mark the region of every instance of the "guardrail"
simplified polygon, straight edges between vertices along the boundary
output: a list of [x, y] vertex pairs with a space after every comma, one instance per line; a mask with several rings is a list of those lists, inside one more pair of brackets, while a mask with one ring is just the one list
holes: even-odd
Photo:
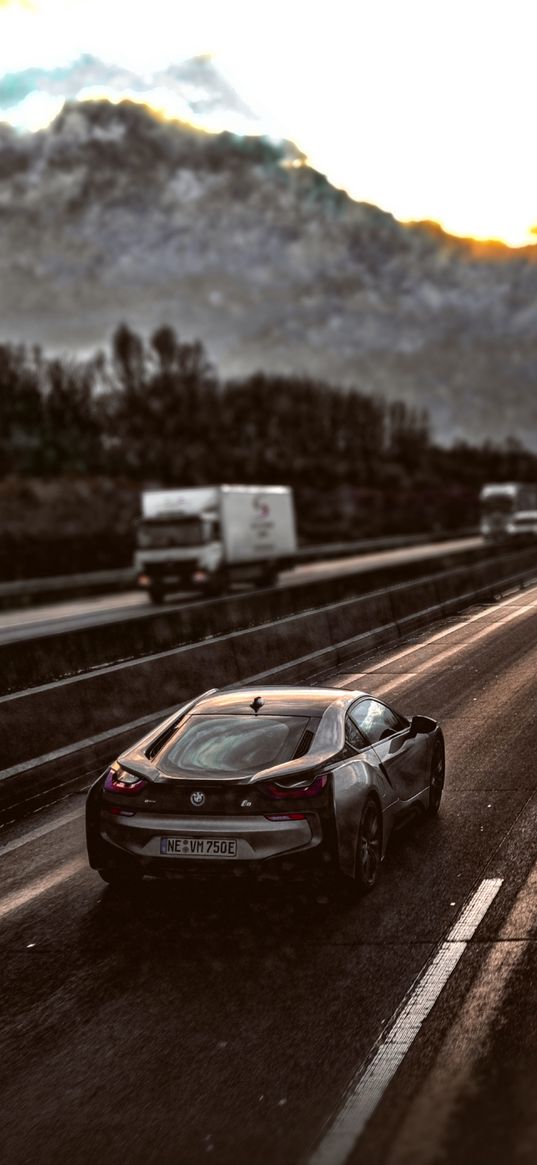
[[379, 552], [386, 550], [438, 543], [464, 538], [476, 537], [480, 534], [479, 527], [473, 526], [454, 530], [419, 533], [411, 535], [396, 535], [380, 537], [353, 542], [337, 543], [328, 543], [313, 547], [309, 546], [299, 547], [296, 556], [298, 560], [306, 562], [349, 556], [354, 554]]
[[[119, 739], [125, 747], [141, 734], [141, 723], [157, 722], [163, 715], [204, 689], [248, 682], [293, 682], [321, 674], [327, 667], [346, 663], [373, 645], [393, 643], [413, 629], [450, 614], [477, 600], [489, 600], [509, 588], [537, 580], [537, 551], [533, 548], [472, 564], [310, 610], [252, 628], [79, 675], [45, 687], [0, 698], [1, 754], [5, 769], [0, 775], [0, 815], [28, 812], [82, 778], [72, 774], [72, 754], [81, 750], [103, 765], [116, 754]], [[62, 777], [57, 770], [62, 757], [68, 767]]]
[[[0, 607], [10, 607], [46, 601], [50, 599], [75, 597], [130, 589], [136, 585], [136, 571], [130, 567], [120, 569], [4, 582], [0, 582]], [[475, 526], [457, 530], [397, 536], [390, 536], [344, 543], [327, 543], [317, 546], [299, 546], [296, 555], [297, 562], [311, 562], [351, 556], [355, 554], [380, 552], [386, 550], [437, 543], [459, 538], [476, 536], [479, 532]]]
[[0, 606], [9, 607], [21, 605], [36, 600], [42, 603], [50, 598], [62, 598], [109, 591], [130, 589], [136, 582], [136, 573], [132, 567], [125, 569], [83, 573], [65, 576], [52, 576], [48, 578], [27, 579], [0, 583]]
[[221, 596], [210, 600], [187, 602], [180, 606], [154, 608], [150, 604], [122, 614], [112, 622], [102, 622], [66, 630], [37, 634], [0, 643], [0, 695], [21, 690], [122, 660], [138, 658], [157, 651], [168, 651], [183, 645], [246, 629], [302, 612], [307, 609], [417, 577], [432, 571], [478, 560], [488, 553], [482, 546], [464, 551], [378, 567], [355, 570], [328, 578], [312, 578], [288, 585]]

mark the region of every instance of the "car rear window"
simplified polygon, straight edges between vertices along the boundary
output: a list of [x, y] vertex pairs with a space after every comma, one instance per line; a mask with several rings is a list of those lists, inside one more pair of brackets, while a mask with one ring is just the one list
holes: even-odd
[[284, 763], [305, 752], [304, 739], [311, 744], [311, 733], [305, 734], [310, 721], [308, 717], [285, 717], [225, 715], [199, 716], [193, 715], [182, 726], [172, 745], [164, 756], [165, 765], [184, 771], [236, 774], [253, 772]]

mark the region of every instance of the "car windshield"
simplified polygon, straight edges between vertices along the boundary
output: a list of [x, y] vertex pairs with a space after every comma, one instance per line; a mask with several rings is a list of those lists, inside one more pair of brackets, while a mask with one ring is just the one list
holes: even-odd
[[[199, 716], [193, 715], [188, 719], [164, 757], [166, 764], [183, 771], [241, 774], [257, 771], [287, 762], [303, 751], [299, 746], [305, 736], [309, 717], [293, 717], [225, 715]], [[306, 740], [311, 744], [311, 733]]]

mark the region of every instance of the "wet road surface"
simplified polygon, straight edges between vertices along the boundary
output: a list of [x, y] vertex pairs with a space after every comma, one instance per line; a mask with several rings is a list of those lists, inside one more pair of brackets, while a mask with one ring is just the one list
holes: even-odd
[[[2, 1101], [1, 1158], [10, 1163], [111, 1162], [236, 1165], [300, 1165], [315, 1161], [368, 1165], [431, 1162], [532, 1162], [537, 1158], [535, 985], [537, 772], [535, 753], [537, 690], [537, 588], [421, 633], [396, 650], [373, 654], [313, 679], [383, 693], [401, 712], [423, 712], [441, 719], [447, 742], [447, 783], [439, 819], [415, 824], [394, 838], [374, 893], [355, 905], [344, 901], [326, 884], [163, 884], [147, 881], [133, 894], [116, 898], [85, 865], [80, 793], [0, 833], [2, 1006], [0, 1081]], [[408, 1049], [359, 1136], [362, 1073], [376, 1051], [389, 1043], [393, 1017], [416, 996], [415, 982], [431, 965], [468, 901], [483, 883], [494, 883], [495, 893], [431, 1010], [413, 1033]], [[343, 1148], [337, 1120], [350, 1096], [350, 1142]], [[87, 761], [80, 752], [70, 763], [82, 770]]]

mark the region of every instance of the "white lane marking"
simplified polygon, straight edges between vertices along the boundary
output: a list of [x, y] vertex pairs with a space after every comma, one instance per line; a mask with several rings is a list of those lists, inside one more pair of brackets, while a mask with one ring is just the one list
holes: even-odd
[[[417, 665], [416, 669], [410, 674], [415, 677], [420, 676], [434, 667], [442, 664], [448, 659], [472, 647], [481, 640], [492, 634], [520, 615], [532, 610], [537, 606], [537, 600], [531, 603], [517, 608], [500, 621], [496, 621], [463, 642], [445, 650], [439, 654]], [[385, 694], [401, 684], [406, 679], [406, 673], [401, 673], [397, 678], [382, 685], [378, 694]]]
[[502, 885], [503, 879], [485, 879], [459, 916], [447, 935], [446, 942], [469, 942], [473, 936], [477, 928]]
[[22, 847], [30, 842], [46, 835], [79, 818], [84, 815], [84, 808], [81, 808], [67, 815], [65, 815], [59, 820], [42, 826], [28, 832], [25, 836], [6, 843], [0, 846], [0, 859], [6, 855]]
[[427, 1165], [439, 1159], [459, 1101], [470, 1092], [469, 1080], [479, 1060], [485, 1055], [495, 1019], [500, 1013], [510, 978], [520, 962], [533, 935], [537, 914], [537, 862], [518, 894], [498, 937], [492, 946], [478, 977], [472, 986], [454, 1023], [448, 1032], [434, 1063], [419, 1092], [414, 1096], [393, 1144], [388, 1160], [389, 1165]]
[[[499, 891], [503, 882], [502, 878], [484, 879], [428, 966], [415, 982], [402, 1006], [384, 1035], [378, 1050], [365, 1070], [361, 1069], [349, 1089], [344, 1103], [310, 1159], [310, 1165], [343, 1165], [351, 1152], [442, 991], [465, 951], [468, 943]], [[460, 927], [466, 938], [459, 940], [453, 938]]]
[[[345, 676], [349, 683], [356, 679], [362, 678], [366, 674], [374, 674], [378, 671], [383, 671], [392, 664], [409, 655], [421, 650], [485, 617], [495, 614], [522, 597], [517, 590], [517, 593], [491, 607], [490, 605], [466, 619], [460, 619], [452, 626], [445, 628], [424, 640], [401, 649], [383, 659], [377, 667], [367, 672], [359, 672]], [[502, 625], [506, 619], [494, 619], [493, 624], [495, 628]], [[532, 603], [520, 609], [524, 611], [533, 607], [536, 603]], [[467, 640], [468, 644], [474, 640]]]
[[86, 858], [77, 857], [47, 876], [42, 877], [21, 890], [9, 894], [0, 904], [0, 919], [27, 905], [35, 899], [74, 875], [87, 866]]

